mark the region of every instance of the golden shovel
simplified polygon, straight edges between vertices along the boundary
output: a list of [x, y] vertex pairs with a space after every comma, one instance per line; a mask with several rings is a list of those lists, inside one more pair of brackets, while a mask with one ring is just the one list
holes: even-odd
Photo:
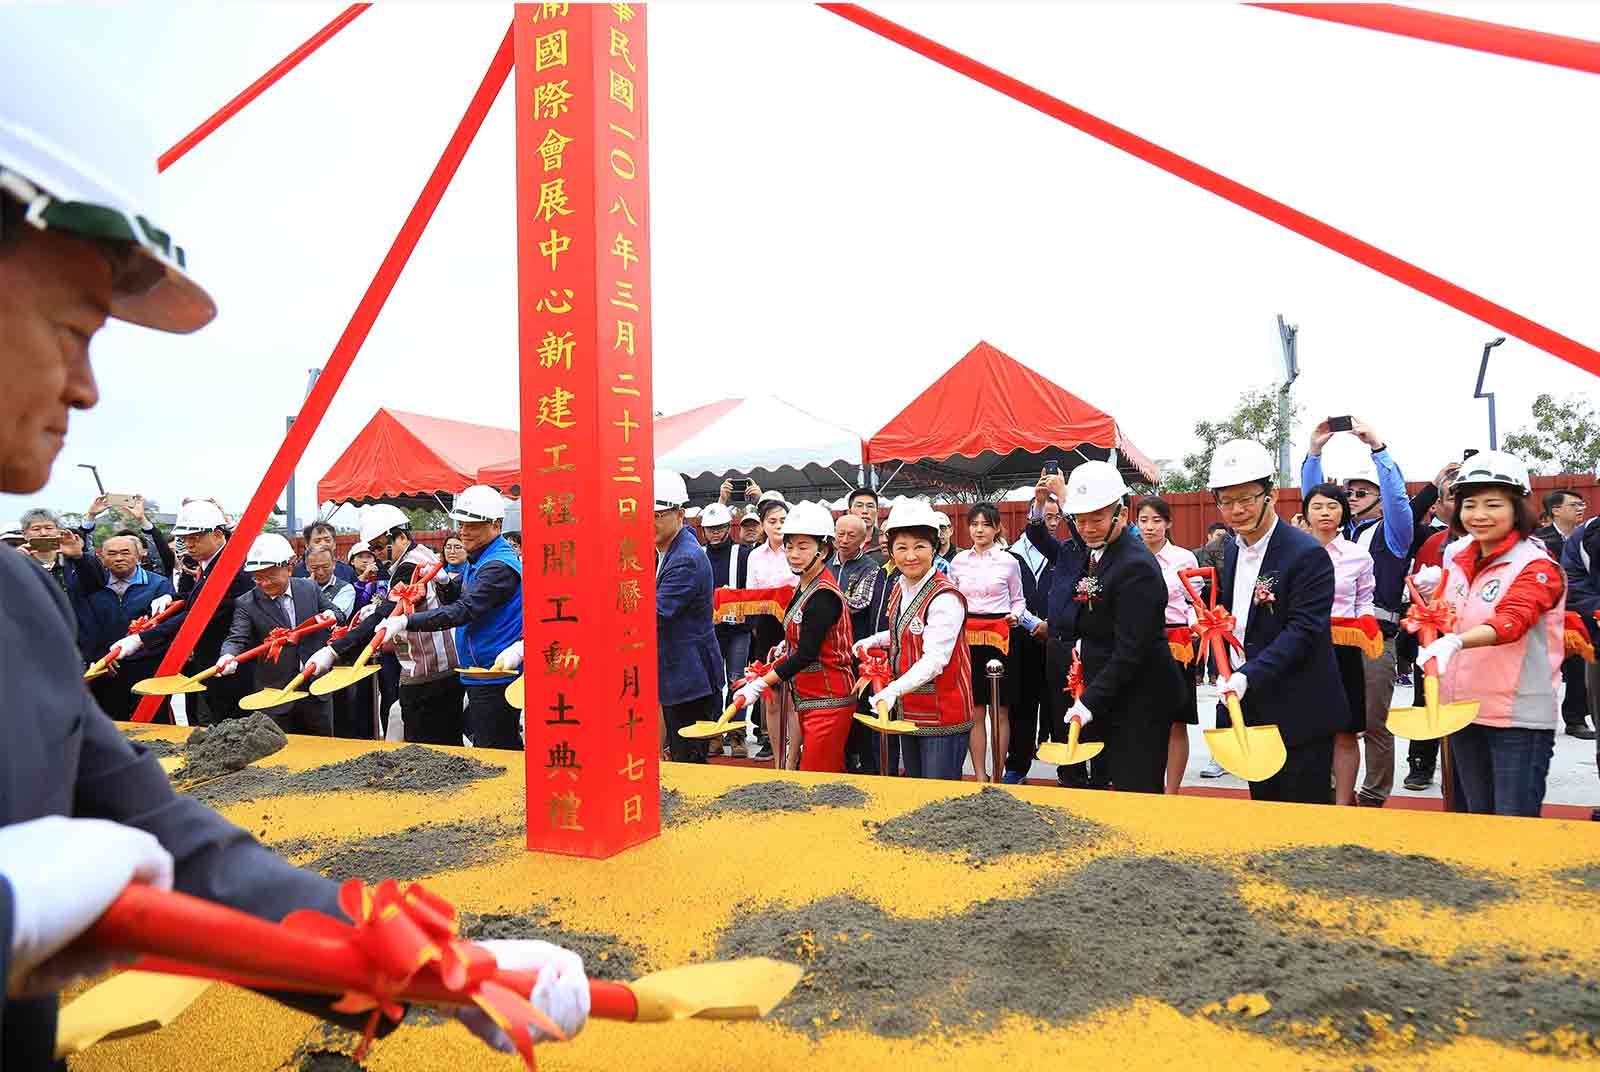
[[111, 655], [107, 655], [91, 664], [84, 672], [83, 679], [86, 683], [96, 680], [110, 672], [109, 668], [112, 661]]
[[715, 737], [737, 730], [742, 731], [745, 727], [745, 723], [733, 721], [733, 715], [744, 707], [743, 696], [735, 698], [734, 702], [727, 706], [719, 720], [713, 721], [700, 720], [679, 729], [678, 733], [680, 737], [691, 739], [702, 739]]
[[306, 697], [309, 693], [296, 690], [315, 673], [315, 665], [308, 664], [296, 677], [280, 688], [268, 688], [259, 690], [242, 698], [238, 704], [241, 710], [250, 711], [262, 710], [293, 702]]
[[136, 694], [148, 696], [168, 696], [206, 691], [203, 682], [219, 672], [218, 667], [212, 666], [191, 677], [181, 674], [160, 676], [143, 680], [134, 684], [131, 689]]
[[[1246, 726], [1237, 694], [1225, 690], [1223, 697], [1230, 715], [1230, 725], [1226, 728], [1208, 729], [1203, 732], [1214, 761], [1231, 773], [1247, 781], [1263, 781], [1277, 774], [1286, 763], [1287, 753], [1279, 728], [1275, 725]], [[1216, 605], [1217, 589], [1215, 567], [1178, 570], [1178, 576], [1196, 607], [1196, 629], [1211, 645], [1219, 680], [1225, 680], [1233, 674], [1228, 653], [1230, 643], [1238, 650], [1243, 650], [1231, 633], [1233, 622], [1231, 614]], [[1206, 577], [1211, 603], [1204, 605], [1200, 595], [1190, 584], [1190, 578]]]
[[213, 984], [211, 980], [141, 971], [125, 971], [91, 988], [62, 1008], [58, 1018], [55, 1057], [59, 1060], [84, 1051], [102, 1041], [143, 1034], [167, 1026]]
[[[334, 624], [335, 618], [331, 612], [325, 612], [296, 627], [274, 629], [263, 643], [234, 657], [235, 664], [243, 664], [270, 652], [276, 653], [285, 645], [292, 645], [308, 634], [328, 628]], [[141, 695], [166, 696], [204, 691], [205, 687], [202, 683], [219, 672], [219, 667], [214, 665], [190, 677], [181, 674], [160, 676], [133, 684], [132, 691]]]
[[363, 680], [379, 672], [380, 667], [369, 662], [376, 652], [377, 636], [371, 640], [352, 666], [346, 667], [333, 667], [313, 681], [309, 688], [309, 693], [314, 696], [325, 696]]
[[916, 732], [919, 728], [917, 724], [908, 720], [894, 719], [887, 705], [880, 703], [876, 709], [876, 717], [858, 713], [854, 715], [855, 719], [870, 728], [884, 733], [907, 734]]
[[[1424, 666], [1424, 708], [1408, 707], [1391, 709], [1386, 725], [1394, 736], [1415, 740], [1429, 740], [1448, 736], [1476, 720], [1479, 706], [1476, 700], [1440, 705], [1437, 658], [1430, 658]], [[1413, 600], [1402, 627], [1418, 633], [1419, 642], [1425, 647], [1437, 640], [1441, 628], [1451, 629], [1455, 614], [1453, 606], [1444, 598], [1442, 581], [1433, 601], [1423, 600], [1412, 577], [1407, 577], [1407, 584]]]
[[519, 674], [515, 680], [505, 688], [505, 696], [507, 703], [519, 710], [525, 709], [525, 675]]
[[[1059, 766], [1073, 765], [1085, 762], [1099, 754], [1104, 748], [1104, 742], [1079, 742], [1081, 723], [1080, 718], [1074, 717], [1068, 720], [1068, 739], [1066, 743], [1049, 742], [1039, 746], [1036, 754], [1040, 761]], [[1080, 656], [1075, 650], [1066, 688], [1076, 701], [1080, 699], [1085, 687]]]

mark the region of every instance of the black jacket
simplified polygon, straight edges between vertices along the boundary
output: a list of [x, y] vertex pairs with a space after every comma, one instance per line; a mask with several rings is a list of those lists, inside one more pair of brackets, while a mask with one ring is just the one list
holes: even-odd
[[[1241, 705], [1247, 725], [1277, 724], [1286, 745], [1295, 745], [1337, 733], [1348, 719], [1348, 705], [1334, 657], [1330, 626], [1335, 574], [1329, 554], [1316, 539], [1280, 519], [1270, 536], [1258, 578], [1272, 578], [1274, 603], [1251, 607], [1243, 643], [1247, 654], [1244, 664], [1232, 668], [1247, 675], [1247, 691]], [[1233, 580], [1240, 546], [1234, 538], [1225, 544], [1223, 568], [1220, 572], [1218, 603], [1232, 609]], [[1220, 725], [1228, 724], [1225, 710], [1219, 705]], [[1230, 648], [1230, 662], [1237, 658]]]
[[1166, 639], [1165, 613], [1168, 597], [1159, 564], [1130, 527], [1126, 527], [1107, 547], [1098, 563], [1089, 562], [1085, 574], [1097, 580], [1100, 592], [1092, 601], [1079, 604], [1075, 631], [1080, 642], [1086, 688], [1080, 700], [1103, 728], [1136, 723], [1165, 727], [1185, 698], [1184, 686]]
[[[0, 682], [9, 703], [5, 744], [0, 749], [0, 826], [52, 815], [109, 819], [142, 829], [157, 837], [175, 858], [175, 889], [277, 922], [294, 909], [311, 908], [341, 918], [335, 882], [293, 867], [194, 799], [175, 795], [164, 771], [143, 747], [129, 743], [94, 703], [81, 680], [69, 607], [50, 579], [10, 548], [0, 549]], [[0, 989], [0, 1069], [52, 1069], [58, 1000], [8, 1001]], [[8, 974], [13, 908], [11, 887], [0, 878], [0, 979]]]
[[[255, 586], [250, 576], [240, 570], [227, 583], [227, 591], [208, 621], [185, 665], [187, 672], [194, 673], [213, 665], [217, 660], [233, 623], [235, 604], [238, 598], [252, 592]], [[209, 584], [220, 583], [211, 572], [222, 555], [219, 551], [207, 571], [203, 573], [194, 587], [185, 592], [185, 585], [178, 584], [179, 595], [186, 600], [186, 608], [142, 634], [143, 647], [152, 653], [163, 653], [169, 647], [203, 589]]]

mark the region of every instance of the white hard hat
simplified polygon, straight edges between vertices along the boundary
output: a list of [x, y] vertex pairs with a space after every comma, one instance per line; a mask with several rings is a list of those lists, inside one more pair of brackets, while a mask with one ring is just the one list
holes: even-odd
[[1066, 501], [1062, 509], [1073, 515], [1093, 512], [1121, 501], [1130, 492], [1116, 466], [1104, 461], [1090, 460], [1080, 464], [1071, 472], [1066, 489]]
[[484, 485], [472, 485], [456, 496], [449, 518], [459, 522], [503, 522], [505, 515], [505, 503], [500, 494], [494, 489]]
[[1212, 457], [1208, 477], [1208, 486], [1210, 490], [1261, 480], [1270, 480], [1276, 476], [1276, 465], [1266, 447], [1252, 440], [1239, 439], [1227, 442], [1218, 447]]
[[15, 544], [20, 544], [26, 542], [28, 538], [21, 531], [11, 530], [0, 534], [0, 542]]
[[1342, 482], [1347, 484], [1351, 481], [1358, 480], [1365, 481], [1376, 485], [1380, 483], [1378, 474], [1375, 464], [1372, 460], [1369, 453], [1363, 451], [1363, 456], [1343, 471], [1337, 479]]
[[664, 510], [675, 508], [681, 508], [687, 505], [689, 497], [685, 481], [680, 473], [657, 469], [654, 473], [654, 510]]
[[937, 521], [937, 527], [941, 529], [949, 528], [953, 527], [953, 520], [948, 513], [936, 509], [930, 506], [929, 508], [935, 514]]
[[819, 538], [832, 538], [835, 530], [832, 511], [821, 503], [806, 501], [793, 504], [789, 509], [784, 524], [783, 534], [786, 538], [793, 535], [808, 535]]
[[195, 499], [181, 504], [171, 531], [174, 536], [184, 536], [228, 527], [228, 521], [223, 512], [215, 503], [207, 499]]
[[410, 527], [410, 521], [403, 511], [391, 504], [380, 503], [363, 507], [360, 511], [359, 535], [364, 544], [398, 527]]
[[765, 492], [760, 495], [757, 501], [757, 505], [758, 509], [768, 503], [777, 503], [783, 505], [787, 508], [789, 504], [781, 493], [775, 490], [771, 490]]
[[0, 196], [10, 196], [26, 206], [28, 222], [37, 228], [130, 243], [133, 259], [118, 275], [110, 309], [112, 317], [161, 330], [187, 333], [204, 326], [217, 315], [212, 298], [183, 272], [184, 254], [151, 220], [158, 219], [156, 156], [159, 150], [137, 108], [138, 95], [112, 82], [112, 72], [73, 54], [59, 15], [11, 7], [0, 42]]
[[733, 516], [729, 508], [720, 502], [716, 502], [707, 506], [700, 514], [700, 523], [702, 528], [714, 528], [732, 524]]
[[372, 552], [368, 544], [365, 540], [359, 540], [351, 545], [347, 553], [347, 561], [352, 560], [359, 554], [371, 554]]
[[282, 534], [272, 533], [263, 533], [255, 538], [250, 547], [243, 566], [245, 572], [255, 572], [276, 566], [287, 565], [294, 558], [294, 551], [288, 540]]
[[1479, 452], [1463, 462], [1455, 478], [1454, 487], [1459, 488], [1469, 485], [1497, 485], [1515, 488], [1520, 494], [1528, 495], [1531, 487], [1528, 468], [1519, 458], [1502, 451], [1493, 450]]
[[754, 505], [746, 508], [740, 519], [741, 526], [747, 523], [754, 523], [759, 524], [762, 520]]
[[918, 527], [924, 527], [936, 530], [939, 526], [939, 518], [943, 515], [927, 504], [915, 499], [903, 499], [893, 505], [883, 526], [885, 533], [900, 529]]

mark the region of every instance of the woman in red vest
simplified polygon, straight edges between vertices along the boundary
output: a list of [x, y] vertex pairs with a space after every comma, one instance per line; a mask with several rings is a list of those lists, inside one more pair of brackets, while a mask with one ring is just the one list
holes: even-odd
[[855, 709], [850, 621], [840, 589], [825, 564], [832, 554], [834, 520], [831, 511], [820, 503], [796, 503], [785, 518], [782, 540], [789, 567], [799, 580], [783, 619], [784, 639], [778, 649], [783, 655], [773, 670], [743, 686], [735, 696], [748, 706], [770, 687], [787, 682], [791, 687], [800, 725], [802, 770], [843, 773], [844, 753]]
[[887, 600], [888, 629], [856, 643], [856, 654], [863, 657], [869, 649], [887, 648], [894, 679], [868, 701], [874, 710], [887, 705], [894, 718], [916, 723], [918, 730], [901, 737], [904, 765], [909, 776], [960, 780], [974, 716], [971, 655], [964, 629], [966, 602], [955, 585], [933, 567], [938, 540], [938, 513], [926, 504], [911, 500], [895, 504], [884, 527], [899, 577]]

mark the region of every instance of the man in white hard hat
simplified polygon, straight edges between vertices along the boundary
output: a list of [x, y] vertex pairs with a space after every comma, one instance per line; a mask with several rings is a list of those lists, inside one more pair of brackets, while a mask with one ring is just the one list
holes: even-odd
[[522, 560], [501, 533], [507, 506], [498, 492], [488, 486], [476, 485], [463, 490], [454, 501], [449, 517], [458, 523], [469, 557], [463, 568], [459, 594], [453, 601], [404, 616], [383, 617], [375, 631], [380, 644], [406, 636], [409, 632], [426, 633], [452, 629], [460, 667], [501, 668], [508, 672], [502, 676], [464, 678], [467, 700], [465, 731], [476, 747], [521, 749], [520, 712], [505, 699], [506, 686], [514, 679], [521, 660], [522, 616]]
[[726, 677], [723, 660], [712, 625], [714, 580], [711, 562], [683, 521], [688, 494], [681, 474], [656, 469], [654, 476], [654, 520], [656, 559], [656, 594], [658, 645], [658, 687], [671, 758], [675, 761], [705, 763], [707, 750], [706, 741], [681, 738], [677, 730], [699, 720], [718, 720]]
[[[73, 978], [108, 968], [110, 959], [67, 949], [133, 880], [212, 900], [275, 922], [302, 908], [342, 917], [337, 883], [289, 864], [191, 797], [177, 796], [152, 753], [127, 739], [96, 706], [85, 687], [70, 607], [53, 581], [15, 551], [0, 547], [0, 692], [6, 697], [5, 758], [0, 764], [0, 1007], [0, 1066], [7, 1070], [65, 1068], [54, 1060], [59, 989]], [[128, 78], [113, 88], [101, 76], [106, 64], [88, 64], [67, 54], [58, 25], [31, 9], [10, 8], [0, 32], [0, 382], [0, 493], [33, 494], [44, 486], [67, 433], [71, 411], [91, 409], [99, 397], [89, 359], [89, 341], [109, 317], [169, 331], [190, 332], [209, 322], [216, 310], [206, 293], [184, 274], [178, 249], [152, 222], [161, 216], [153, 198], [156, 146], [141, 140]], [[579, 957], [540, 942], [495, 949], [503, 967], [540, 970], [533, 1000], [569, 1036], [582, 1026], [588, 1012], [588, 989]], [[468, 1024], [496, 1045], [507, 1045], [505, 1034], [482, 1018]], [[192, 530], [197, 536], [226, 526], [220, 516]], [[326, 998], [310, 998], [301, 1007], [326, 1015]], [[226, 630], [233, 609], [225, 599], [221, 627]], [[239, 1063], [219, 1049], [219, 1067]]]
[[[398, 691], [405, 741], [460, 746], [465, 728], [463, 718], [464, 689], [460, 677], [455, 632], [451, 630], [410, 632], [394, 645], [401, 669]], [[390, 586], [413, 583], [418, 571], [439, 561], [431, 549], [413, 540], [410, 519], [391, 504], [375, 504], [362, 510], [360, 531], [364, 545], [390, 562]], [[371, 640], [379, 624], [394, 613], [396, 606], [392, 599], [385, 599], [376, 610], [342, 638], [333, 642], [330, 649], [342, 660], [355, 658]], [[433, 611], [444, 605], [440, 596], [455, 591], [448, 584], [429, 581], [417, 611]]]
[[[338, 622], [338, 611], [312, 579], [292, 577], [294, 550], [285, 537], [276, 533], [264, 533], [253, 540], [242, 569], [253, 579], [254, 588], [236, 600], [230, 630], [215, 664], [222, 679], [233, 675], [241, 668], [236, 656], [265, 642], [274, 629], [293, 629], [325, 616], [332, 629]], [[258, 689], [282, 688], [309, 666], [313, 669], [312, 678], [327, 671], [335, 662], [331, 652], [322, 647], [328, 631], [310, 634], [282, 647], [275, 658], [263, 656], [255, 660], [255, 684]], [[298, 700], [264, 710], [285, 732], [332, 737], [332, 705], [329, 697], [308, 695]]]
[[[212, 574], [233, 525], [212, 498], [195, 498], [182, 503], [171, 533], [184, 541], [185, 553], [198, 564], [198, 582], [185, 596], [187, 607], [145, 632], [119, 642], [119, 661], [145, 651], [155, 658], [165, 654], [206, 584], [226, 584], [226, 593], [205, 626], [182, 670], [193, 675], [216, 664], [233, 623], [236, 601], [251, 592], [254, 586], [251, 577], [242, 570], [225, 580]], [[211, 725], [242, 714], [237, 701], [254, 690], [254, 666], [246, 663], [235, 675], [210, 681], [205, 692], [186, 696], [186, 709], [198, 715], [190, 720]]]
[[[1274, 777], [1249, 784], [1252, 799], [1331, 804], [1333, 738], [1349, 717], [1332, 646], [1330, 623], [1335, 577], [1330, 557], [1315, 538], [1277, 519], [1274, 459], [1265, 447], [1251, 440], [1235, 440], [1220, 445], [1212, 457], [1208, 483], [1222, 519], [1235, 535], [1225, 546], [1216, 600], [1236, 617], [1235, 635], [1244, 647], [1243, 661], [1219, 687], [1238, 695], [1247, 725], [1277, 725], [1287, 750], [1286, 764]], [[1219, 704], [1219, 720], [1227, 719]]]

